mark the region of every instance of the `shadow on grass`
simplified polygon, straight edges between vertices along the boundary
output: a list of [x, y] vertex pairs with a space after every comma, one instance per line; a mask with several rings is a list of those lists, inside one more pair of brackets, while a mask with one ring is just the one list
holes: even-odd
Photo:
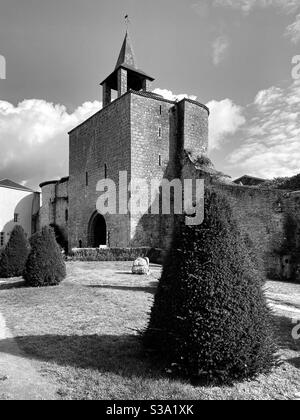
[[[54, 363], [60, 366], [71, 367], [96, 370], [104, 374], [111, 373], [129, 378], [134, 377], [149, 378], [166, 377], [163, 367], [158, 363], [158, 359], [154, 364], [152, 357], [147, 357], [142, 348], [139, 335], [127, 335], [54, 335], [20, 336], [13, 339], [9, 339], [0, 340], [0, 352], [20, 356], [16, 348], [13, 344], [15, 339], [26, 358], [27, 357], [41, 361]], [[276, 336], [279, 337], [280, 348], [300, 351], [300, 342], [293, 339], [291, 334], [292, 328], [292, 324], [290, 319], [285, 317], [274, 316], [274, 320], [276, 327]], [[297, 368], [300, 366], [300, 358], [297, 357], [286, 361]]]
[[130, 271], [125, 271], [127, 272], [123, 271], [118, 271], [114, 274], [120, 275], [124, 275], [133, 276], [132, 272]]
[[25, 288], [26, 286], [25, 281], [23, 280], [18, 280], [14, 281], [8, 280], [7, 281], [3, 280], [5, 282], [1, 284], [0, 285], [0, 291], [3, 290], [7, 290], [21, 288]]
[[142, 292], [151, 294], [155, 294], [157, 289], [157, 285], [154, 281], [152, 286], [150, 282], [150, 286], [141, 287], [131, 286], [123, 286], [115, 285], [117, 286], [107, 285], [88, 285], [85, 287], [90, 288], [100, 289], [117, 290], [123, 291]]
[[162, 376], [163, 372], [156, 366], [154, 371], [150, 361], [147, 360], [143, 354], [141, 344], [138, 336], [134, 335], [125, 335], [119, 336], [107, 335], [75, 336], [45, 335], [43, 336], [30, 336], [18, 337], [11, 339], [0, 340], [0, 352], [21, 356], [13, 349], [17, 348], [12, 345], [15, 339], [25, 356], [31, 358], [41, 361], [52, 362], [62, 366], [96, 370], [102, 373], [112, 373], [126, 377], [145, 377]]
[[287, 360], [288, 363], [292, 365], [298, 369], [300, 369], [300, 357], [296, 358], [295, 358]]
[[[134, 274], [130, 271], [116, 271], [115, 274], [120, 275], [126, 275], [137, 278], [148, 278], [149, 276], [145, 274]], [[156, 273], [160, 273], [160, 270], [150, 270], [150, 274]]]

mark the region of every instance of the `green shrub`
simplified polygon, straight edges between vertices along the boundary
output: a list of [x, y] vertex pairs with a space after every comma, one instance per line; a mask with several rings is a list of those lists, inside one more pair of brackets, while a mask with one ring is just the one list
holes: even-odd
[[82, 248], [74, 249], [70, 252], [68, 256], [68, 260], [73, 261], [133, 261], [140, 257], [148, 257], [151, 263], [156, 263], [160, 264], [162, 260], [163, 251], [160, 249], [156, 249], [148, 247], [141, 247], [137, 248]]
[[41, 231], [33, 235], [30, 240], [31, 247], [31, 251], [29, 255], [24, 273], [24, 278], [27, 285], [31, 287], [36, 287], [53, 286], [59, 284], [66, 276], [66, 268], [62, 253], [59, 246], [56, 241], [53, 229], [49, 227], [44, 227]]
[[272, 180], [267, 181], [259, 186], [261, 187], [259, 188], [269, 188], [285, 190], [299, 191], [300, 189], [300, 174], [298, 174], [292, 177], [276, 178]]
[[63, 251], [64, 249], [65, 254], [68, 254], [68, 241], [65, 236], [63, 231], [62, 230], [59, 226], [55, 224], [51, 224], [50, 227], [53, 228], [56, 240]]
[[2, 252], [0, 256], [0, 278], [6, 278], [17, 277], [22, 276], [28, 256], [29, 252], [29, 243], [21, 226], [17, 225], [13, 230], [11, 234], [10, 238], [5, 248]]
[[260, 373], [269, 371], [275, 362], [273, 338], [271, 327], [271, 317], [261, 285], [261, 281], [254, 270], [243, 239], [240, 235], [226, 199], [212, 190], [207, 190], [205, 194], [205, 220], [201, 226], [193, 227], [186, 226], [183, 219], [175, 231], [171, 248], [165, 262], [162, 275], [151, 313], [149, 325], [143, 336], [143, 342], [146, 348], [157, 354], [165, 364], [173, 370], [191, 378], [229, 382], [250, 378]]

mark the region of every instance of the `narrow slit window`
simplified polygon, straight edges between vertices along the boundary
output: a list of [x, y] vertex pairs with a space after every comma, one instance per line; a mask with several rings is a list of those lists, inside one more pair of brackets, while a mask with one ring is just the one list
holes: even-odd
[[104, 166], [104, 176], [106, 180], [108, 176], [108, 168], [106, 163]]
[[89, 184], [89, 175], [87, 171], [86, 173], [86, 186], [90, 185]]
[[17, 223], [19, 222], [19, 214], [15, 213], [14, 216], [14, 222]]
[[158, 137], [161, 138], [162, 136], [162, 128], [163, 127], [159, 126], [158, 131]]
[[159, 111], [161, 116], [162, 114], [162, 106], [160, 104], [160, 110]]
[[159, 155], [159, 166], [161, 167], [162, 166], [162, 162], [161, 155]]

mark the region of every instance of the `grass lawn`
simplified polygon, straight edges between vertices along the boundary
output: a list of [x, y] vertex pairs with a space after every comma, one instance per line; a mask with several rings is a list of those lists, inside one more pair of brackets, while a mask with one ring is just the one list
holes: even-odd
[[68, 263], [68, 278], [61, 286], [44, 289], [10, 288], [0, 284], [0, 310], [4, 316], [20, 347], [41, 373], [57, 383], [57, 398], [62, 399], [294, 399], [296, 394], [300, 392], [300, 340], [296, 341], [291, 336], [293, 311], [298, 309], [300, 322], [300, 285], [289, 285], [281, 283], [269, 282], [267, 286], [270, 299], [276, 310], [275, 322], [281, 347], [280, 355], [284, 363], [268, 376], [261, 376], [255, 381], [238, 384], [233, 387], [193, 387], [189, 383], [169, 378], [158, 368], [153, 367], [142, 353], [137, 332], [145, 327], [160, 273], [160, 267], [155, 266], [150, 277], [131, 276], [131, 263]]

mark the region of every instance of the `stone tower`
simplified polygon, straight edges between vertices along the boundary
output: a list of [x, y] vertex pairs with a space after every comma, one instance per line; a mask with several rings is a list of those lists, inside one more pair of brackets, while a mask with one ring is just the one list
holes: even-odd
[[101, 84], [103, 88], [103, 106], [105, 107], [111, 103], [111, 94], [112, 90], [118, 91], [118, 98], [124, 94], [129, 90], [140, 91], [150, 91], [151, 83], [154, 79], [153, 78], [137, 68], [136, 60], [135, 56], [128, 31], [127, 30], [125, 37], [117, 62], [115, 69]]
[[[103, 88], [103, 109], [70, 132], [70, 173], [68, 189], [69, 198], [68, 227], [70, 248], [79, 247], [97, 247], [102, 244], [113, 247], [133, 247], [146, 246], [162, 248], [166, 245], [172, 229], [172, 218], [151, 214], [134, 215], [129, 212], [125, 214], [118, 209], [117, 214], [98, 215], [96, 204], [99, 194], [96, 189], [98, 181], [107, 178], [113, 181], [119, 191], [120, 183], [120, 172], [127, 172], [127, 180], [142, 179], [149, 183], [154, 179], [161, 181], [165, 178], [172, 179], [180, 176], [175, 164], [178, 154], [187, 149], [191, 155], [198, 156], [206, 152], [208, 143], [208, 109], [200, 103], [187, 99], [177, 102], [167, 100], [160, 96], [150, 92], [150, 84], [155, 79], [138, 68], [129, 34], [127, 32], [114, 70], [101, 84]], [[117, 99], [112, 100], [112, 89], [118, 92]], [[152, 203], [149, 196], [149, 208]], [[123, 177], [121, 183], [126, 183]]]

